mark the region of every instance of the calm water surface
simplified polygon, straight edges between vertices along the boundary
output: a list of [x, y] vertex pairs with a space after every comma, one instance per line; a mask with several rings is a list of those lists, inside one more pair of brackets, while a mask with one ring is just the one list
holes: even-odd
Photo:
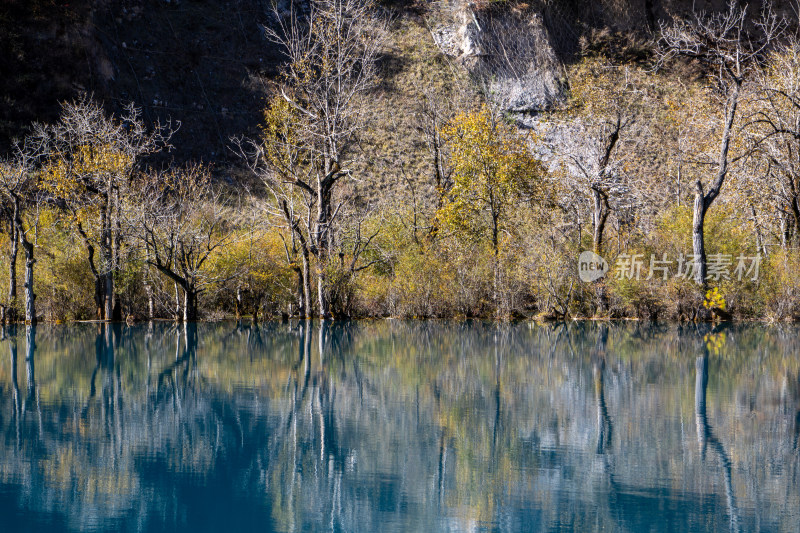
[[5, 329], [0, 340], [0, 531], [636, 531], [800, 531], [800, 328], [793, 326], [744, 325], [713, 331], [706, 327], [634, 324], [503, 325], [468, 323], [377, 321], [320, 325], [299, 323], [116, 326], [84, 325]]

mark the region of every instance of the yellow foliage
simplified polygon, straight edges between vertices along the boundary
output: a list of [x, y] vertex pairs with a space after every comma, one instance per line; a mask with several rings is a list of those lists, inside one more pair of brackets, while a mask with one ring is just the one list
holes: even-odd
[[725, 299], [717, 287], [715, 287], [707, 291], [705, 295], [705, 299], [702, 305], [707, 309], [719, 309], [725, 312], [726, 308], [726, 301]]
[[46, 190], [62, 198], [68, 198], [88, 192], [90, 187], [99, 182], [105, 182], [126, 175], [134, 163], [133, 158], [116, 147], [111, 145], [79, 145], [68, 158], [61, 158], [55, 159], [46, 168], [42, 177], [42, 182]]
[[460, 114], [442, 128], [442, 135], [447, 140], [451, 156], [453, 186], [446, 194], [446, 202], [436, 215], [441, 225], [455, 231], [458, 236], [478, 238], [494, 225], [500, 230], [505, 222], [507, 210], [522, 200], [540, 198], [544, 189], [541, 178], [545, 172], [542, 163], [532, 155], [526, 144], [526, 138], [520, 135], [513, 126], [494, 117], [485, 104], [479, 110]]

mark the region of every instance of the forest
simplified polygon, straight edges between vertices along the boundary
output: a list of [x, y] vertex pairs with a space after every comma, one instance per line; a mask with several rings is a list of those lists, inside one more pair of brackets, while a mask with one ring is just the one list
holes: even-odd
[[[253, 126], [224, 131], [214, 116], [218, 157], [195, 157], [184, 117], [161, 100], [107, 99], [86, 87], [59, 101], [57, 116], [32, 120], [14, 130], [4, 110], [0, 122], [5, 150], [0, 162], [1, 321], [5, 322], [175, 319], [185, 321], [231, 317], [380, 317], [521, 319], [616, 318], [695, 320], [760, 319], [774, 321], [800, 318], [800, 5], [734, 1], [702, 10], [674, 3], [598, 2], [606, 21], [627, 12], [629, 28], [606, 23], [582, 4], [569, 1], [396, 2], [368, 0], [266, 1], [253, 42], [275, 61], [257, 80]], [[124, 8], [134, 22], [146, 10], [185, 14], [204, 2]], [[8, 33], [0, 43], [24, 59], [23, 38]], [[215, 106], [209, 101], [191, 106], [200, 115], [204, 104], [228, 117], [239, 111]], [[139, 79], [131, 62], [136, 84], [146, 85], [158, 72]], [[15, 20], [3, 12], [0, 22], [5, 28]], [[589, 265], [603, 275], [584, 277]], [[3, 69], [19, 68], [4, 60]]]

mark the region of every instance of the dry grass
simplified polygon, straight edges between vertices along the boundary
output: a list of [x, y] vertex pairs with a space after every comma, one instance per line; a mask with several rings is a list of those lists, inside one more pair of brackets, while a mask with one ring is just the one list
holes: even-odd
[[475, 104], [477, 98], [465, 69], [445, 56], [437, 47], [423, 18], [407, 11], [395, 18], [392, 25], [390, 45], [381, 62], [381, 83], [372, 96], [370, 115], [370, 126], [360, 147], [364, 155], [361, 164], [363, 181], [354, 185], [356, 193], [367, 199], [375, 199], [379, 192], [384, 196], [390, 191], [390, 196], [406, 195], [410, 180], [416, 188], [429, 189], [433, 173], [432, 161], [424, 138], [419, 129], [418, 115], [425, 97], [433, 97], [453, 108]]

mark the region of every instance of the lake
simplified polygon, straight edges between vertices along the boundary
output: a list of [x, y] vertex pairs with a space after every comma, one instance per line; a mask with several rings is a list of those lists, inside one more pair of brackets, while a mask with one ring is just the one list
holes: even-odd
[[794, 325], [736, 325], [715, 329], [705, 325], [626, 323], [508, 324], [389, 320], [354, 322], [225, 323], [117, 325], [87, 324], [5, 328], [0, 339], [0, 531], [425, 531], [800, 531], [800, 328]]

